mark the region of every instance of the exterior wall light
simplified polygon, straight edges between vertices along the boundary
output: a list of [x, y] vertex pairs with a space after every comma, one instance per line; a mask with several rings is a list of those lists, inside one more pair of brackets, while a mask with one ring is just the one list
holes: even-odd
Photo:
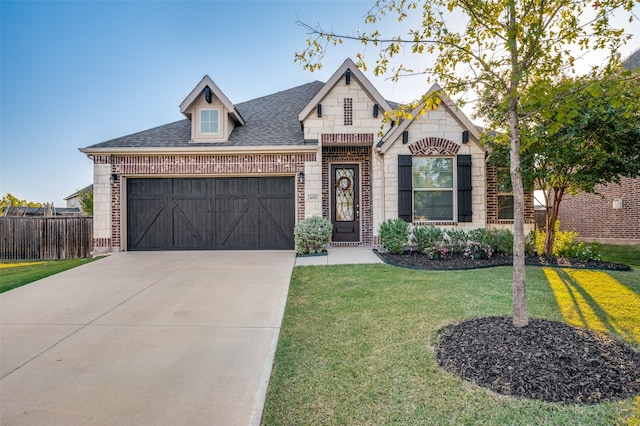
[[303, 171], [300, 171], [298, 174], [298, 183], [300, 184], [304, 184], [305, 180], [305, 176]]
[[113, 186], [117, 180], [118, 176], [117, 174], [113, 173], [110, 177], [110, 184]]

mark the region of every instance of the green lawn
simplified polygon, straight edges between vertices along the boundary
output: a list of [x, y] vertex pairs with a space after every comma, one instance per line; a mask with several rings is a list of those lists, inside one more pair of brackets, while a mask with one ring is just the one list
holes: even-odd
[[603, 244], [601, 247], [601, 256], [603, 260], [621, 263], [640, 269], [640, 245], [619, 245]]
[[[433, 345], [437, 329], [461, 319], [493, 315], [509, 315], [511, 310], [511, 267], [503, 267], [468, 271], [442, 272], [417, 271], [384, 265], [299, 266], [294, 269], [287, 305], [266, 402], [263, 424], [268, 425], [389, 424], [406, 425], [515, 424], [581, 425], [637, 424], [640, 420], [640, 398], [594, 405], [555, 404], [501, 396], [464, 381], [440, 369], [435, 361]], [[560, 308], [554, 292], [548, 281], [549, 268], [527, 267], [528, 307], [531, 316], [562, 321], [568, 306]], [[640, 271], [606, 275], [627, 291], [627, 306], [640, 306]], [[639, 350], [640, 343], [633, 333], [618, 334]], [[640, 309], [632, 310], [632, 327], [640, 324]], [[576, 286], [585, 276], [570, 276]], [[558, 270], [559, 279], [568, 279], [563, 270]], [[616, 319], [613, 311], [607, 319]]]
[[81, 259], [58, 260], [42, 261], [9, 261], [5, 260], [0, 262], [0, 293], [13, 289], [51, 275], [91, 262], [97, 258], [83, 258]]

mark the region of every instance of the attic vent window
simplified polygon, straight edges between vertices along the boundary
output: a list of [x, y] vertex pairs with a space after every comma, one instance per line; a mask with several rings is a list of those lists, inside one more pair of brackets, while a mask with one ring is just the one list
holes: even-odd
[[345, 98], [344, 101], [344, 125], [347, 126], [353, 125], [353, 99], [351, 98]]
[[219, 110], [215, 109], [204, 109], [200, 111], [200, 134], [220, 134], [219, 117]]
[[351, 79], [351, 70], [349, 69], [346, 70], [345, 81], [346, 85], [350, 85]]
[[204, 90], [205, 95], [205, 99], [207, 103], [211, 103], [212, 101], [212, 92], [211, 90], [207, 85]]

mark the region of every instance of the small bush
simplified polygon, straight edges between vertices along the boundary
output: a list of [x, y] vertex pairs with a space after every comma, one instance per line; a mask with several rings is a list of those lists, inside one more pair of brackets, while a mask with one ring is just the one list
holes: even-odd
[[[557, 220], [554, 227], [555, 231], [555, 238], [551, 255], [555, 256], [573, 258], [583, 260], [600, 260], [600, 245], [597, 243], [585, 244], [587, 243], [577, 241], [578, 233], [574, 231], [559, 231], [560, 224]], [[542, 254], [544, 250], [544, 244], [546, 236], [546, 232], [536, 231], [535, 236], [535, 243], [538, 254]]]
[[489, 232], [486, 228], [478, 228], [468, 231], [467, 234], [468, 240], [482, 243], [486, 245], [492, 245], [492, 240], [491, 236]]
[[563, 256], [577, 259], [585, 261], [594, 260], [601, 260], [600, 253], [600, 244], [597, 242], [593, 242], [588, 244], [584, 242], [577, 242], [566, 250]]
[[[514, 235], [510, 230], [506, 229], [494, 229], [489, 232], [491, 244], [495, 249], [497, 253], [500, 253], [509, 256], [513, 255], [513, 245]], [[526, 247], [526, 241], [525, 244]]]
[[326, 251], [326, 245], [330, 242], [332, 233], [332, 226], [330, 221], [322, 217], [314, 216], [303, 220], [295, 225], [294, 230], [294, 240], [297, 253], [301, 255], [319, 253]]
[[439, 247], [444, 243], [445, 233], [443, 229], [432, 226], [428, 226], [413, 227], [411, 239], [413, 243], [417, 245], [419, 252], [424, 252], [425, 249]]
[[402, 254], [405, 246], [408, 242], [409, 226], [407, 222], [400, 218], [395, 219], [390, 219], [381, 223], [379, 230], [379, 235], [382, 245], [392, 254]]
[[535, 230], [531, 230], [525, 237], [525, 255], [535, 255], [537, 251], [536, 248], [536, 236], [537, 232]]
[[449, 243], [452, 252], [456, 254], [462, 253], [468, 242], [469, 238], [466, 231], [459, 229], [452, 229], [446, 231], [446, 237]]

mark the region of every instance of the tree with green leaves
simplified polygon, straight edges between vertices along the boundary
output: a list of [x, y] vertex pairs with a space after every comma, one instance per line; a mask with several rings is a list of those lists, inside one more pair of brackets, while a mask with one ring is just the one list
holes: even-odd
[[93, 216], [93, 210], [94, 196], [92, 187], [85, 191], [79, 189], [79, 199], [80, 207], [83, 213], [88, 216]]
[[[590, 75], [577, 78], [564, 78], [554, 84], [540, 84], [521, 101], [525, 110], [532, 111], [522, 124], [522, 167], [525, 186], [543, 190], [546, 209], [546, 234], [544, 254], [552, 254], [559, 208], [565, 194], [594, 193], [597, 184], [619, 183], [621, 177], [635, 177], [640, 175], [640, 86], [640, 74], [627, 71], [607, 76]], [[487, 141], [492, 151], [492, 162], [497, 165], [508, 162], [508, 142], [498, 136]]]
[[6, 193], [0, 200], [0, 216], [4, 215], [5, 210], [9, 207], [38, 207], [38, 208], [42, 207], [42, 203], [28, 201], [24, 199], [20, 199], [10, 193]]
[[[393, 14], [401, 24], [417, 17], [420, 26], [408, 29], [404, 34], [385, 37], [377, 30], [344, 35], [305, 25], [310, 34], [306, 48], [295, 55], [295, 60], [311, 71], [320, 68], [327, 46], [349, 40], [360, 41], [365, 47], [372, 46], [380, 50], [373, 69], [376, 76], [389, 73], [396, 79], [404, 75], [424, 73], [428, 80], [436, 79], [446, 93], [453, 96], [473, 90], [478, 96], [477, 112], [487, 120], [488, 128], [507, 133], [510, 143], [510, 171], [514, 196], [513, 315], [513, 323], [517, 328], [528, 325], [524, 261], [524, 215], [525, 205], [521, 166], [521, 121], [531, 113], [523, 108], [521, 98], [541, 83], [554, 80], [557, 76], [571, 72], [575, 64], [576, 50], [603, 50], [609, 54], [604, 69], [612, 73], [619, 62], [618, 48], [629, 39], [623, 29], [614, 27], [610, 18], [614, 12], [631, 12], [635, 1], [630, 0], [447, 0], [377, 0], [364, 19], [367, 24], [376, 25], [387, 15]], [[410, 69], [401, 65], [391, 66], [392, 61], [407, 52], [418, 54], [429, 54], [422, 69]], [[447, 19], [454, 16], [463, 16], [465, 27], [457, 31]], [[359, 52], [357, 66], [367, 69], [366, 58]], [[436, 92], [425, 97], [425, 105], [433, 106]], [[407, 113], [399, 110], [400, 116]]]

